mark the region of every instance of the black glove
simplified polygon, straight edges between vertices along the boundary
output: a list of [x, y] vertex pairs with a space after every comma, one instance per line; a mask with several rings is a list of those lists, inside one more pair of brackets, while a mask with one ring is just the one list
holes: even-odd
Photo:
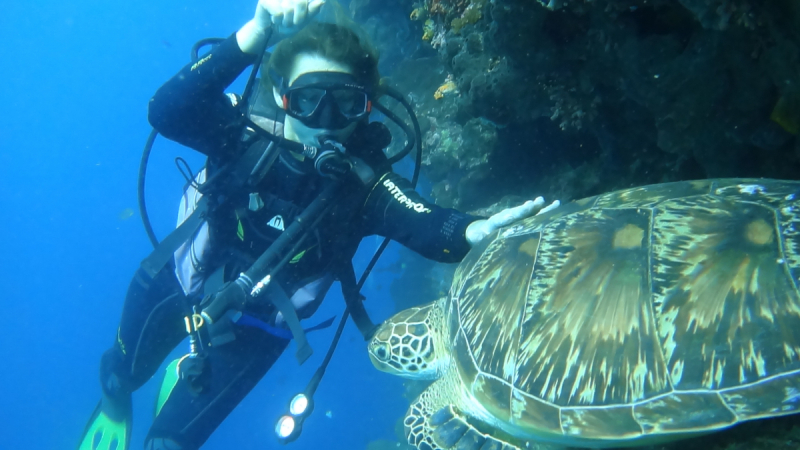
[[185, 381], [190, 392], [196, 396], [208, 390], [211, 385], [211, 366], [204, 355], [189, 354], [179, 362], [178, 369], [180, 378]]
[[228, 283], [219, 291], [205, 298], [201, 303], [201, 316], [211, 324], [217, 320], [229, 310], [240, 310], [244, 308], [248, 298], [248, 294], [245, 289], [244, 283], [238, 280]]

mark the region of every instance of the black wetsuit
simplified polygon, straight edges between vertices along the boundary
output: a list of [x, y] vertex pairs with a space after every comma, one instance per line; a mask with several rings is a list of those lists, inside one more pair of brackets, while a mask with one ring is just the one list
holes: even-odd
[[[289, 296], [308, 280], [331, 272], [344, 256], [351, 257], [361, 238], [371, 235], [386, 235], [428, 258], [443, 262], [458, 262], [470, 250], [465, 238], [466, 227], [475, 217], [433, 205], [414, 192], [408, 181], [386, 169], [366, 185], [354, 179], [346, 184], [346, 193], [318, 229], [281, 273], [277, 281]], [[211, 171], [239, 157], [243, 151], [242, 139], [241, 116], [223, 91], [254, 61], [254, 56], [242, 53], [233, 35], [196, 64], [189, 64], [160, 88], [150, 102], [149, 121], [162, 135], [205, 154], [208, 158], [207, 170]], [[194, 396], [180, 380], [155, 420], [148, 435], [146, 448], [199, 448], [222, 421], [265, 374], [289, 342], [257, 328], [234, 327], [236, 340], [221, 346], [210, 348], [211, 384], [203, 393]], [[137, 274], [128, 290], [116, 343], [104, 356], [101, 365], [101, 380], [107, 394], [135, 391], [151, 377], [172, 349], [186, 337], [184, 322], [187, 301], [175, 276], [173, 265], [166, 265], [151, 282]], [[226, 277], [229, 281], [256, 259], [282, 231], [266, 224], [279, 214], [286, 225], [319, 194], [327, 180], [315, 174], [303, 174], [292, 169], [298, 163], [284, 153], [256, 189], [264, 202], [264, 207], [255, 212], [248, 208], [248, 193], [235, 193], [220, 207], [212, 209], [209, 215], [210, 237], [218, 265], [225, 265]], [[369, 126], [361, 124], [346, 148], [376, 168], [386, 156], [369, 141]], [[274, 310], [269, 302], [245, 311], [265, 321], [274, 320]], [[298, 314], [302, 317], [310, 315], [318, 307], [318, 302]], [[200, 298], [188, 298], [195, 305]]]

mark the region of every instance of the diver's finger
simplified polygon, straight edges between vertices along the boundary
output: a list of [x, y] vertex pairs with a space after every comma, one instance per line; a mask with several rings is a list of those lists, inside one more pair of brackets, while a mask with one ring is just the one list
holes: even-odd
[[295, 26], [303, 24], [305, 22], [308, 10], [308, 4], [305, 0], [296, 3], [293, 11], [294, 15], [293, 25]]
[[276, 12], [278, 13], [271, 14], [271, 21], [273, 25], [278, 26], [282, 23], [283, 19], [283, 12]]
[[535, 198], [532, 202], [530, 200], [525, 203], [532, 203], [529, 210], [526, 212], [529, 214], [535, 210], [539, 210], [540, 209], [544, 206], [545, 202], [544, 198], [540, 196]]
[[521, 205], [512, 208], [508, 208], [496, 214], [489, 219], [492, 224], [496, 227], [500, 227], [508, 225], [520, 219], [530, 216], [536, 211], [542, 208], [544, 204], [544, 199], [541, 197], [537, 197], [536, 199], [527, 201]]
[[266, 10], [270, 15], [277, 10], [280, 6], [280, 0], [259, 0], [258, 3], [257, 8]]
[[312, 0], [312, 1], [308, 3], [308, 12], [309, 16], [313, 16], [317, 14], [322, 6], [325, 4], [325, 0]]
[[560, 202], [559, 200], [555, 200], [549, 205], [538, 212], [537, 215], [542, 214], [543, 214], [559, 207], [560, 206]]
[[292, 27], [294, 24], [294, 11], [295, 11], [292, 7], [291, 9], [287, 9], [284, 11], [283, 18], [281, 25], [288, 28]]

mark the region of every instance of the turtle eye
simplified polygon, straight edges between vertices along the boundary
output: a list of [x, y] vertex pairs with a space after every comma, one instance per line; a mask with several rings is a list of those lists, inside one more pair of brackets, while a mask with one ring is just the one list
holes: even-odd
[[384, 362], [389, 360], [389, 353], [387, 344], [383, 343], [375, 343], [372, 352], [375, 356], [379, 360]]

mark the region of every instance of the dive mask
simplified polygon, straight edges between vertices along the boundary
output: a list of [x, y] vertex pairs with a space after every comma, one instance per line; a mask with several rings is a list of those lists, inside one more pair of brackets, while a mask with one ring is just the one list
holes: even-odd
[[291, 86], [287, 86], [284, 80], [272, 71], [270, 75], [278, 88], [286, 114], [300, 121], [310, 128], [335, 130], [344, 128], [369, 114], [372, 108], [369, 91], [351, 74], [339, 72], [310, 72], [302, 75], [295, 80]]

